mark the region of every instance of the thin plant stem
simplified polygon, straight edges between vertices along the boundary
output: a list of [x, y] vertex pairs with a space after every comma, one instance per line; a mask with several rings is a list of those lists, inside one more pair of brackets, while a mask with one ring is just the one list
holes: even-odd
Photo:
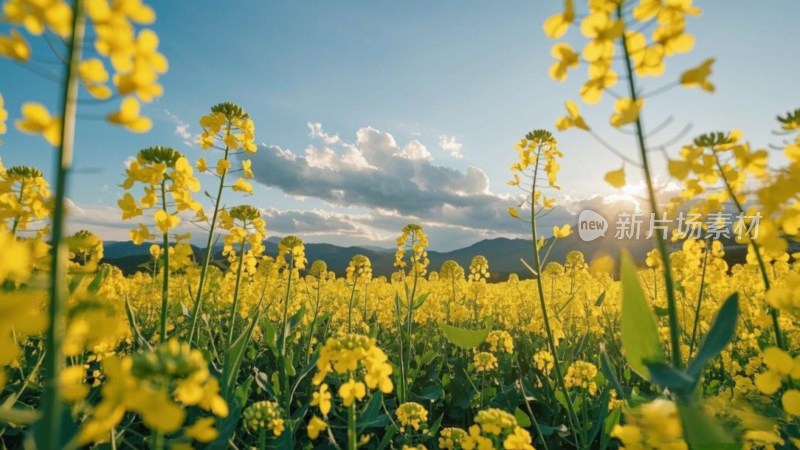
[[708, 261], [708, 256], [710, 252], [711, 241], [707, 238], [704, 254], [698, 296], [695, 311], [695, 316], [691, 338], [687, 357], [691, 358], [696, 341], [698, 326], [700, 319], [701, 305], [704, 295], [704, 289], [705, 279]]
[[229, 326], [230, 326], [228, 338], [228, 348], [232, 345], [234, 333], [236, 317], [238, 308], [239, 294], [241, 283], [241, 274], [242, 274], [244, 258], [245, 240], [243, 240], [240, 247], [235, 284], [232, 304], [229, 321]]
[[[193, 310], [190, 324], [188, 340], [191, 344], [195, 332], [197, 319], [201, 311], [201, 307], [208, 269], [213, 251], [213, 246], [212, 244], [218, 215], [220, 208], [225, 179], [228, 172], [226, 170], [220, 177], [220, 181], [215, 201], [215, 205], [210, 224], [206, 246], [206, 250], [201, 271]], [[230, 147], [226, 145], [223, 160], [228, 160], [230, 151]], [[229, 122], [227, 125], [227, 134], [229, 137], [232, 124]]]
[[358, 445], [358, 439], [356, 425], [356, 405], [354, 400], [353, 403], [349, 406], [348, 411], [348, 422], [347, 435], [348, 439], [347, 448], [349, 450], [356, 450]]
[[[677, 304], [674, 289], [674, 283], [671, 272], [671, 265], [665, 239], [661, 233], [657, 233], [656, 237], [664, 271], [664, 275], [667, 304], [670, 336], [672, 365], [679, 370], [683, 365], [680, 346], [680, 333], [677, 315]], [[641, 158], [642, 167], [647, 188], [651, 213], [658, 217], [658, 208], [655, 191], [650, 168], [647, 147], [645, 141], [641, 115], [638, 115], [635, 121], [636, 138]], [[626, 37], [624, 31], [621, 39], [624, 55], [624, 62], [627, 76], [629, 93], [632, 100], [635, 104], [638, 99], [634, 73], [631, 63], [631, 59]], [[620, 4], [617, 8], [617, 16], [619, 20], [623, 20], [622, 6]]]
[[[760, 246], [754, 241], [750, 235], [750, 231], [746, 230], [747, 234], [758, 264], [764, 286], [765, 292], [770, 290], [771, 285], [764, 261], [760, 251]], [[787, 348], [779, 322], [779, 311], [770, 305], [769, 308], [776, 344], [781, 350], [786, 350]], [[740, 214], [745, 214], [744, 210], [733, 191], [732, 187], [725, 176], [718, 153], [712, 149], [716, 165], [719, 171], [724, 184], [727, 191], [737, 209]]]
[[[163, 238], [162, 289], [162, 299], [160, 323], [160, 343], [166, 342], [167, 330], [167, 322], [169, 302], [169, 234], [164, 232]], [[166, 188], [166, 177], [161, 184], [162, 209], [167, 214]]]
[[55, 170], [56, 177], [54, 207], [51, 242], [52, 252], [49, 292], [50, 303], [48, 309], [49, 323], [46, 334], [46, 356], [44, 364], [43, 385], [44, 389], [42, 406], [43, 416], [41, 422], [41, 441], [37, 443], [42, 449], [53, 450], [61, 448], [61, 416], [63, 408], [58, 380], [60, 369], [63, 364], [62, 342], [64, 331], [64, 304], [68, 297], [67, 272], [68, 247], [63, 239], [67, 212], [65, 207], [67, 180], [72, 164], [73, 157], [79, 78], [78, 74], [85, 28], [82, 0], [74, 0], [73, 7], [72, 34], [68, 47], [68, 62], [65, 66], [65, 75], [61, 102], [62, 116], [62, 128], [58, 150], [58, 158]]
[[352, 316], [353, 302], [358, 276], [355, 272], [354, 277], [350, 295], [348, 303], [348, 333], [353, 333], [352, 326]]
[[[549, 348], [554, 360], [554, 366], [557, 383], [561, 391], [565, 398], [570, 426], [574, 433], [576, 447], [581, 449], [584, 448], [579, 432], [579, 422], [567, 389], [561, 369], [555, 341], [550, 324], [545, 297], [543, 284], [541, 276], [541, 262], [539, 258], [539, 250], [537, 247], [537, 233], [535, 208], [531, 204], [531, 232], [533, 244], [533, 260], [536, 273], [536, 281], [546, 334]], [[540, 158], [537, 156], [534, 168], [534, 180], [532, 184], [531, 196], [533, 197], [536, 190], [536, 175], [538, 171]]]

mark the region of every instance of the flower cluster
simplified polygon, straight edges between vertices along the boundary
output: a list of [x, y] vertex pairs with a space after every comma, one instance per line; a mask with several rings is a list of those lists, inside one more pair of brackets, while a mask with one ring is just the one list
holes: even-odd
[[425, 276], [429, 262], [428, 255], [426, 249], [428, 246], [428, 238], [421, 225], [415, 224], [409, 224], [403, 227], [402, 233], [397, 239], [394, 266], [403, 271], [407, 267], [407, 263], [405, 259], [407, 251], [409, 246], [411, 251], [410, 260], [410, 273], [416, 276]]
[[[329, 338], [321, 350], [319, 359], [317, 363], [317, 372], [313, 379], [314, 385], [319, 385], [331, 374], [336, 374], [348, 380], [347, 389], [340, 390], [339, 394], [346, 406], [350, 406], [355, 399], [361, 400], [366, 393], [365, 386], [372, 390], [379, 390], [384, 393], [392, 393], [393, 385], [391, 379], [392, 368], [385, 353], [376, 344], [374, 338], [355, 334], [348, 334], [338, 338]], [[354, 381], [358, 379], [363, 381]]]
[[461, 428], [451, 427], [444, 427], [440, 432], [438, 442], [440, 448], [446, 450], [459, 450], [462, 448], [461, 443], [467, 436], [467, 432]]
[[[210, 373], [202, 352], [172, 338], [152, 351], [132, 356], [106, 358], [102, 364], [106, 380], [102, 387], [102, 400], [92, 411], [91, 417], [85, 422], [77, 438], [80, 444], [103, 441], [109, 437], [108, 433], [121, 421], [126, 411], [138, 413], [147, 428], [168, 434], [180, 430], [187, 418], [187, 408], [193, 405], [218, 417], [227, 417], [229, 407], [219, 393], [219, 382]], [[208, 432], [214, 420], [196, 419], [194, 425], [184, 430], [188, 438], [206, 442], [215, 439], [217, 432]]]
[[688, 446], [683, 439], [683, 432], [676, 404], [670, 400], [662, 399], [658, 399], [643, 405], [626, 415], [626, 425], [616, 425], [612, 431], [612, 436], [620, 440], [623, 448], [632, 449], [640, 449], [647, 448], [681, 450], [687, 450]]
[[271, 431], [274, 436], [279, 436], [283, 433], [285, 426], [284, 412], [277, 402], [264, 400], [256, 402], [246, 408], [243, 414], [243, 421], [247, 429], [254, 433], [258, 433], [263, 430]]
[[462, 438], [460, 442], [462, 448], [466, 450], [477, 450], [499, 448], [518, 450], [533, 450], [532, 439], [529, 433], [523, 428], [519, 426], [514, 416], [500, 409], [491, 408], [477, 412], [475, 419], [475, 424], [469, 428], [468, 435]]
[[399, 405], [396, 410], [396, 415], [398, 420], [404, 431], [410, 428], [415, 431], [419, 431], [421, 427], [425, 429], [428, 418], [428, 412], [421, 404], [414, 402], [407, 402]]
[[[193, 211], [199, 220], [205, 217], [201, 204], [192, 198], [192, 192], [197, 192], [200, 187], [199, 181], [194, 177], [192, 167], [182, 154], [169, 147], [151, 147], [142, 150], [138, 153], [136, 161], [132, 161], [126, 172], [127, 177], [123, 183], [123, 188], [128, 191], [137, 183], [142, 184], [144, 195], [137, 200], [129, 191], [117, 202], [122, 212], [122, 219], [127, 220], [144, 214], [146, 209], [154, 209], [153, 218], [156, 229], [166, 235], [180, 224], [181, 220], [178, 214], [184, 211]], [[131, 239], [136, 245], [154, 237], [149, 227], [141, 222], [138, 227], [130, 232]]]
[[303, 240], [296, 236], [290, 235], [283, 238], [278, 245], [278, 255], [276, 259], [276, 262], [279, 267], [286, 265], [290, 265], [293, 269], [295, 271], [304, 269], [307, 261], [305, 255], [305, 248]]
[[549, 351], [545, 350], [541, 350], [534, 355], [534, 362], [536, 369], [540, 371], [545, 374], [550, 373], [554, 367], [554, 359], [552, 355]]
[[69, 256], [72, 271], [88, 272], [92, 272], [96, 270], [100, 261], [103, 257], [104, 253], [103, 243], [100, 237], [86, 230], [80, 230], [67, 238], [70, 253]]
[[249, 205], [240, 205], [227, 210], [220, 211], [218, 220], [220, 228], [229, 231], [224, 240], [223, 255], [227, 257], [231, 267], [236, 267], [237, 262], [241, 259], [243, 270], [250, 275], [255, 273], [258, 260], [265, 250], [263, 242], [267, 237], [266, 224], [258, 209]]
[[[546, 210], [552, 209], [555, 204], [555, 199], [543, 196], [541, 189], [548, 187], [558, 189], [557, 178], [560, 167], [558, 160], [564, 154], [558, 149], [557, 140], [550, 132], [543, 130], [536, 130], [529, 133], [517, 143], [516, 148], [519, 160], [510, 167], [514, 177], [507, 184], [519, 187], [526, 193], [526, 197], [519, 206], [526, 204], [536, 213]], [[529, 190], [521, 185], [523, 177], [532, 179], [535, 189]], [[511, 206], [508, 211], [512, 217], [519, 218], [519, 212], [517, 208]], [[545, 184], [537, 183], [541, 172], [546, 176]]]
[[[763, 359], [764, 363], [767, 367], [766, 371], [755, 376], [755, 383], [760, 392], [767, 395], [772, 395], [782, 388], [783, 382], [789, 382], [791, 387], [791, 380], [800, 380], [800, 358], [793, 358], [786, 352], [776, 347], [769, 347], [763, 351]], [[784, 391], [781, 397], [781, 403], [785, 411], [789, 414], [795, 416], [800, 415], [800, 390], [790, 387]]]
[[8, 231], [15, 236], [20, 236], [26, 231], [37, 237], [43, 237], [49, 234], [49, 229], [44, 223], [51, 213], [51, 194], [48, 183], [44, 178], [42, 172], [31, 166], [16, 166], [5, 169], [0, 159], [0, 229]]
[[490, 348], [490, 352], [497, 354], [507, 353], [511, 355], [514, 351], [514, 342], [513, 338], [509, 332], [504, 330], [494, 330], [489, 333], [486, 340]]
[[490, 275], [489, 270], [489, 265], [488, 261], [483, 255], [477, 255], [472, 258], [470, 265], [470, 269], [469, 280], [475, 282], [485, 282]]
[[567, 388], [579, 388], [584, 390], [591, 395], [595, 395], [598, 388], [595, 379], [598, 373], [597, 367], [592, 363], [578, 360], [572, 363], [569, 367], [564, 377], [564, 381]]
[[[149, 103], [163, 94], [163, 89], [157, 79], [169, 69], [167, 59], [158, 50], [159, 40], [157, 34], [148, 28], [137, 30], [135, 24], [144, 25], [152, 23], [155, 19], [154, 11], [140, 1], [121, 1], [95, 0], [82, 3], [82, 10], [76, 11], [64, 0], [43, 1], [11, 0], [3, 4], [3, 18], [13, 26], [22, 26], [31, 36], [40, 36], [50, 31], [65, 41], [73, 35], [73, 15], [80, 14], [92, 25], [96, 55], [107, 59], [114, 71], [111, 76], [103, 59], [91, 55], [80, 61], [76, 75], [90, 96], [100, 100], [110, 99], [113, 93], [107, 82], [112, 82], [117, 94], [123, 98], [119, 110], [105, 116], [110, 123], [123, 126], [134, 132], [145, 132], [150, 130], [152, 123], [150, 119], [140, 116], [140, 101]], [[61, 137], [61, 118], [52, 116], [42, 104], [29, 102], [22, 106], [22, 119], [15, 124], [21, 131], [32, 134], [41, 134], [51, 145], [59, 145]], [[32, 50], [25, 36], [13, 27], [8, 36], [0, 35], [0, 55], [23, 63], [31, 58]]]
[[444, 280], [453, 281], [463, 280], [465, 275], [464, 269], [454, 260], [448, 260], [443, 263], [438, 273], [440, 279]]
[[368, 257], [360, 254], [353, 256], [345, 271], [347, 280], [351, 283], [362, 282], [369, 282], [372, 277], [372, 270], [371, 263]]
[[238, 177], [230, 187], [233, 191], [253, 194], [253, 185], [246, 180], [253, 178], [252, 161], [243, 157], [239, 158], [241, 162], [241, 168], [234, 171], [231, 170], [232, 155], [241, 154], [253, 154], [258, 150], [255, 141], [255, 128], [254, 123], [248, 114], [239, 106], [233, 103], [228, 102], [218, 104], [212, 107], [210, 114], [203, 116], [200, 120], [200, 124], [203, 130], [198, 142], [204, 150], [212, 148], [222, 151], [223, 155], [216, 163], [212, 172], [205, 158], [200, 158], [196, 165], [200, 173], [209, 172], [220, 178], [223, 183], [228, 174], [238, 172], [243, 175]]
[[480, 373], [489, 372], [497, 368], [498, 367], [498, 363], [497, 359], [494, 354], [487, 352], [479, 352], [474, 355], [473, 359], [473, 363], [475, 367], [476, 372]]

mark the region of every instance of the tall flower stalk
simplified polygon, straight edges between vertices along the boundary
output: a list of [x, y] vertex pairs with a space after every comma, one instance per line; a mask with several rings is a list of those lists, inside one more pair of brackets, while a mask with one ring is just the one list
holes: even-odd
[[223, 255], [227, 256], [232, 267], [236, 267], [234, 290], [229, 319], [229, 332], [227, 342], [229, 347], [234, 340], [236, 320], [239, 314], [238, 307], [243, 274], [255, 274], [257, 265], [257, 258], [263, 254], [264, 248], [263, 241], [266, 236], [266, 224], [258, 209], [249, 205], [240, 205], [232, 208], [228, 211], [221, 211], [220, 226], [230, 232], [224, 240]]
[[[537, 292], [549, 349], [554, 361], [554, 372], [558, 386], [565, 399], [568, 420], [574, 433], [575, 444], [577, 448], [585, 448], [582, 436], [582, 428], [564, 379], [549, 316], [542, 278], [542, 263], [538, 253], [544, 242], [538, 233], [536, 220], [538, 215], [554, 206], [553, 200], [545, 197], [542, 192], [543, 187], [557, 188], [556, 179], [560, 167], [557, 161], [563, 155], [557, 146], [557, 142], [550, 132], [543, 130], [536, 130], [529, 133], [517, 145], [519, 160], [511, 167], [514, 177], [509, 184], [521, 187], [527, 194], [522, 203], [530, 209], [530, 225], [533, 247], [533, 269], [536, 280]], [[529, 192], [522, 186], [522, 178], [530, 179], [531, 186]], [[519, 211], [513, 207], [508, 209], [512, 217], [520, 218]], [[543, 181], [545, 186], [537, 184]]]
[[[127, 176], [122, 186], [126, 191], [131, 190], [137, 183], [142, 185], [144, 195], [137, 200], [129, 191], [118, 202], [124, 220], [143, 215], [145, 210], [155, 209], [152, 218], [155, 226], [161, 235], [162, 248], [160, 248], [162, 284], [162, 300], [159, 325], [160, 342], [165, 342], [167, 338], [167, 325], [169, 309], [169, 286], [170, 272], [188, 263], [191, 250], [188, 243], [180, 242], [174, 247], [170, 247], [170, 234], [181, 222], [180, 213], [187, 210], [202, 215], [202, 205], [192, 198], [192, 193], [200, 189], [199, 181], [194, 177], [194, 170], [182, 154], [169, 147], [150, 147], [140, 151], [137, 155], [137, 159], [130, 164], [126, 171]], [[147, 224], [139, 223], [138, 227], [130, 232], [132, 241], [137, 245], [154, 238]], [[176, 258], [171, 261], [170, 254], [175, 253]], [[186, 237], [182, 236], [178, 241], [184, 241]]]
[[[213, 174], [220, 179], [215, 197], [210, 196], [215, 205], [211, 215], [204, 256], [202, 260], [198, 286], [194, 296], [194, 306], [191, 314], [188, 339], [192, 341], [197, 330], [197, 321], [202, 311], [209, 267], [213, 254], [213, 246], [218, 218], [222, 207], [223, 188], [229, 187], [234, 191], [252, 194], [253, 186], [245, 180], [253, 177], [250, 160], [242, 159], [240, 171], [244, 174], [231, 185], [225, 185], [228, 176], [232, 171], [232, 155], [244, 152], [251, 154], [255, 153], [257, 148], [254, 142], [254, 123], [248, 114], [236, 104], [227, 102], [212, 106], [210, 114], [202, 117], [199, 123], [203, 129], [199, 142], [204, 150], [212, 148], [222, 151], [223, 155], [217, 162]], [[196, 166], [200, 172], [210, 171], [205, 158], [200, 158]]]
[[[404, 301], [399, 293], [395, 293], [395, 302], [398, 330], [401, 334], [400, 343], [400, 359], [401, 379], [398, 389], [398, 397], [400, 402], [405, 402], [409, 393], [408, 381], [413, 355], [413, 335], [414, 311], [423, 305], [426, 295], [417, 296], [417, 290], [420, 278], [425, 276], [429, 262], [427, 253], [428, 239], [422, 227], [417, 224], [408, 224], [403, 228], [402, 233], [397, 239], [397, 248], [394, 265], [399, 269], [400, 281], [403, 285]], [[411, 254], [405, 259], [409, 249]], [[408, 266], [409, 272], [405, 272]]]

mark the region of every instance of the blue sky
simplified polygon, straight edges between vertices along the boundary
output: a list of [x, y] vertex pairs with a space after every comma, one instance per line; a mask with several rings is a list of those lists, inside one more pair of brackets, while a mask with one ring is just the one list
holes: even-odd
[[[156, 3], [157, 22], [152, 26], [162, 39], [160, 49], [170, 61], [170, 71], [161, 78], [166, 94], [142, 110], [155, 121], [151, 133], [135, 135], [98, 121], [113, 105], [82, 107], [77, 140], [76, 169], [68, 194], [77, 207], [73, 227], [86, 227], [110, 239], [124, 239], [130, 225], [119, 223], [116, 207], [126, 159], [145, 146], [169, 144], [195, 160], [203, 151], [184, 142], [199, 131], [197, 121], [215, 102], [234, 101], [249, 111], [256, 124], [257, 141], [266, 146], [253, 161], [260, 181], [252, 198], [229, 197], [229, 205], [246, 202], [265, 209], [269, 230], [278, 235], [296, 233], [308, 240], [347, 244], [389, 245], [404, 223], [414, 220], [428, 226], [432, 248], [448, 250], [486, 238], [524, 234], [524, 225], [503, 215], [513, 193], [506, 185], [517, 139], [533, 128], [554, 129], [554, 120], [564, 114], [564, 100], [576, 99], [586, 71], [580, 67], [561, 85], [547, 78], [552, 43], [542, 34], [542, 21], [561, 7], [561, 1], [462, 2], [241, 2], [227, 9], [212, 1], [176, 1]], [[768, 2], [695, 2], [703, 11], [702, 17], [689, 19], [689, 30], [697, 38], [693, 52], [668, 59], [665, 76], [644, 81], [652, 89], [677, 79], [680, 73], [709, 57], [716, 57], [712, 78], [718, 92], [678, 89], [646, 101], [644, 120], [652, 126], [673, 115], [674, 121], [653, 143], [665, 141], [689, 123], [693, 128], [688, 137], [707, 131], [740, 128], [755, 146], [777, 143], [775, 115], [799, 107], [796, 83], [800, 60], [790, 56], [800, 4], [792, 0]], [[580, 131], [557, 133], [563, 152], [560, 199], [564, 205], [578, 205], [615, 192], [602, 181], [604, 172], [621, 167], [622, 162]], [[24, 101], [35, 100], [53, 107], [58, 95], [54, 85], [5, 60], [0, 61], [0, 86], [12, 123]], [[0, 150], [4, 165], [31, 164], [51, 172], [53, 152], [42, 139], [17, 133], [11, 125]], [[634, 156], [634, 139], [607, 127], [613, 100], [607, 96], [598, 106], [580, 105], [592, 128], [624, 153]], [[373, 155], [384, 164], [369, 178], [354, 168], [340, 170], [349, 148]], [[427, 159], [412, 162], [381, 158], [379, 152], [412, 153]], [[572, 28], [567, 39], [581, 43], [578, 29]], [[39, 43], [33, 50], [46, 58], [47, 48]], [[664, 182], [663, 159], [654, 159]], [[627, 168], [632, 183], [640, 177], [633, 168]]]

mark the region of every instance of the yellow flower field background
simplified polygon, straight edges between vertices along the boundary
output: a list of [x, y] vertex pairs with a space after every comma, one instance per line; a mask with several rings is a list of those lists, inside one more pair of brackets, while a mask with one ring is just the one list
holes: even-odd
[[[323, 261], [307, 261], [302, 236], [283, 237], [275, 255], [265, 252], [269, 225], [257, 207], [227, 203], [226, 194], [251, 193], [257, 125], [240, 104], [216, 103], [199, 119], [201, 151], [184, 154], [170, 147], [135, 148], [120, 187], [119, 212], [135, 244], [149, 246], [151, 261], [131, 276], [103, 262], [103, 239], [87, 230], [67, 235], [66, 186], [81, 176], [70, 171], [79, 113], [96, 107], [85, 96], [117, 105], [104, 120], [135, 133], [145, 133], [153, 126], [140, 107], [164, 94], [158, 78], [169, 69], [155, 33], [146, 27], [156, 20], [156, 9], [137, 0], [4, 0], [2, 7], [0, 55], [24, 65], [32, 61], [31, 41], [57, 39], [66, 43], [57, 88], [48, 94], [61, 106], [50, 111], [36, 98], [9, 112], [0, 97], [0, 134], [17, 131], [42, 138], [55, 148], [56, 170], [51, 180], [33, 166], [0, 167], [0, 438], [4, 448], [112, 448], [543, 449], [575, 448], [754, 449], [794, 448], [800, 444], [800, 266], [789, 250], [800, 229], [800, 111], [780, 112], [775, 127], [784, 135], [782, 155], [748, 144], [746, 128], [688, 136], [667, 170], [683, 190], [667, 204], [658, 203], [643, 118], [650, 96], [675, 87], [714, 92], [712, 57], [644, 96], [641, 80], [661, 76], [671, 58], [694, 49], [688, 23], [702, 12], [688, 0], [565, 0], [563, 13], [544, 19], [543, 32], [554, 40], [550, 78], [583, 77], [584, 83], [555, 125], [537, 124], [518, 143], [509, 183], [524, 192], [522, 204], [507, 205], [509, 214], [531, 230], [530, 256], [506, 282], [489, 282], [491, 261], [477, 255], [467, 268], [452, 260], [431, 268], [424, 224], [409, 224], [398, 231], [393, 275], [373, 276], [370, 259], [358, 254], [338, 277]], [[658, 236], [643, 265], [637, 266], [627, 253], [588, 261], [577, 248], [561, 263], [546, 260], [551, 248], [574, 232], [569, 223], [554, 228], [548, 240], [536, 222], [556, 205], [560, 158], [571, 149], [559, 147], [556, 132], [596, 132], [580, 113], [606, 95], [616, 96], [606, 127], [627, 129], [638, 156], [600, 177], [616, 188], [626, 185], [626, 171], [644, 172], [649, 212], [687, 210], [706, 216], [730, 207], [747, 216], [761, 215], [757, 236], [748, 229], [738, 241], [748, 249], [745, 263], [730, 265], [720, 241]], [[204, 246], [198, 259], [190, 244], [192, 236], [175, 232], [182, 222], [201, 223]], [[569, 31], [584, 42], [576, 49], [563, 38]], [[199, 173], [216, 176], [216, 184], [200, 186]], [[214, 258], [215, 239], [222, 241], [222, 260]], [[14, 89], [4, 78], [1, 89]]]

